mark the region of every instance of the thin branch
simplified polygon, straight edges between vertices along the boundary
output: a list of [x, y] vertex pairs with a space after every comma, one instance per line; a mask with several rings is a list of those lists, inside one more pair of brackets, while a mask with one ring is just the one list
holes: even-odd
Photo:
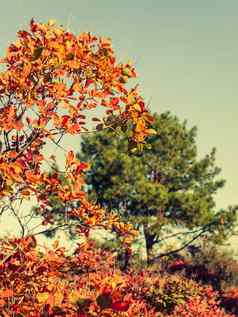
[[15, 162], [24, 152], [35, 140], [39, 137], [40, 133], [39, 131], [33, 130], [32, 135], [30, 137], [30, 141], [27, 143], [25, 145], [17, 155], [17, 156], [12, 159], [11, 162]]
[[149, 261], [150, 264], [154, 263], [156, 261], [165, 256], [168, 256], [178, 252], [186, 248], [193, 242], [199, 238], [199, 237], [203, 235], [202, 234], [206, 232], [208, 230], [204, 230], [202, 231], [194, 237], [180, 247], [171, 251], [170, 251], [163, 253], [160, 254]]
[[11, 205], [13, 204], [10, 204], [10, 208], [13, 214], [16, 218], [21, 228], [21, 237], [23, 238], [25, 234], [25, 227], [23, 223], [22, 222], [21, 218], [15, 210], [13, 206]]
[[2, 216], [5, 211], [6, 210], [10, 207], [6, 204], [6, 206], [5, 204], [2, 208], [1, 206], [0, 212], [0, 216]]
[[74, 225], [70, 224], [72, 225], [68, 224], [62, 224], [64, 225], [59, 225], [53, 228], [45, 229], [36, 233], [32, 234], [32, 236], [36, 236], [42, 234], [46, 234], [52, 232], [53, 232], [58, 229], [63, 228], [71, 227]]
[[191, 239], [180, 247], [174, 250], [163, 253], [159, 255], [152, 259], [151, 259], [150, 263], [152, 263], [162, 257], [170, 255], [178, 252], [184, 249], [189, 246], [189, 245], [200, 237], [203, 233], [208, 232], [211, 227], [216, 224], [218, 220], [216, 219], [214, 220], [200, 228], [189, 232], [181, 232], [173, 234], [170, 235], [158, 241], [160, 242], [172, 237], [174, 237], [178, 235], [184, 235], [192, 233], [196, 233], [199, 232], [196, 236]]
[[4, 260], [1, 260], [0, 265], [2, 265], [16, 252], [19, 247], [17, 245], [12, 251], [5, 256], [6, 257], [2, 259]]
[[201, 228], [189, 231], [182, 232], [178, 232], [164, 237], [162, 239], [158, 239], [157, 242], [159, 243], [165, 240], [175, 237], [182, 235], [187, 235], [199, 232], [202, 230], [204, 230], [206, 227], [208, 231], [210, 226], [211, 225], [207, 225]]
[[56, 146], [60, 148], [65, 152], [67, 152], [67, 151], [64, 147], [59, 144], [62, 139], [64, 135], [65, 134], [61, 132], [59, 139], [56, 141], [52, 138], [50, 138], [50, 142], [51, 140]]

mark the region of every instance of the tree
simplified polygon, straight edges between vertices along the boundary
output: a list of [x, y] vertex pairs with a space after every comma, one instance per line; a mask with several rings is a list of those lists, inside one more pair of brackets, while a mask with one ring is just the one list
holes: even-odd
[[[48, 142], [59, 144], [63, 136], [67, 134], [76, 135], [90, 132], [86, 126], [87, 120], [85, 111], [103, 107], [105, 111], [102, 116], [94, 117], [92, 122], [96, 122], [95, 130], [100, 130], [115, 126], [119, 127], [128, 122], [133, 125], [134, 133], [130, 140], [142, 148], [145, 137], [151, 134], [149, 127], [152, 118], [146, 108], [145, 104], [136, 87], [128, 89], [125, 82], [136, 76], [134, 68], [131, 64], [125, 64], [117, 63], [110, 40], [103, 38], [98, 38], [89, 33], [83, 33], [76, 35], [56, 25], [54, 21], [44, 24], [31, 20], [29, 31], [19, 31], [17, 41], [8, 47], [6, 56], [1, 59], [0, 88], [0, 142], [1, 146], [0, 159], [0, 181], [1, 215], [9, 212], [18, 220], [22, 237], [36, 232], [29, 230], [29, 224], [33, 217], [32, 213], [21, 215], [20, 207], [23, 201], [35, 197], [38, 203], [37, 211], [39, 218], [43, 219], [43, 225], [53, 225], [55, 221], [52, 206], [52, 201], [57, 200], [64, 205], [66, 216], [71, 215], [79, 220], [78, 231], [84, 233], [94, 226], [115, 226], [120, 230], [117, 224], [117, 217], [111, 215], [106, 221], [105, 213], [101, 208], [90, 203], [84, 190], [83, 170], [88, 169], [88, 165], [79, 161], [71, 150], [66, 150], [66, 160], [65, 169], [58, 170], [54, 168], [56, 163], [54, 156], [46, 155], [44, 151], [44, 145]], [[55, 172], [46, 172], [42, 167], [46, 162]], [[127, 231], [125, 224], [123, 231]], [[64, 221], [64, 226], [69, 225]], [[77, 202], [77, 206], [71, 204]]]
[[[135, 234], [132, 225], [122, 223], [116, 214], [106, 214], [101, 207], [90, 202], [84, 190], [83, 172], [88, 168], [88, 164], [79, 161], [71, 149], [66, 149], [65, 160], [65, 168], [55, 169], [56, 161], [53, 155], [46, 155], [44, 147], [47, 142], [52, 142], [58, 145], [65, 134], [76, 135], [87, 132], [85, 110], [91, 110], [103, 106], [106, 111], [102, 117], [92, 118], [96, 124], [95, 131], [115, 127], [123, 127], [127, 122], [133, 125], [134, 131], [130, 141], [142, 149], [146, 137], [153, 133], [149, 126], [153, 118], [148, 112], [137, 88], [126, 88], [126, 82], [135, 76], [133, 65], [117, 63], [109, 39], [98, 38], [89, 33], [74, 34], [56, 25], [53, 21], [43, 24], [31, 20], [29, 31], [19, 31], [17, 41], [8, 47], [6, 56], [1, 59], [0, 90], [0, 215], [4, 216], [8, 211], [16, 218], [21, 229], [21, 238], [12, 238], [0, 239], [0, 263], [1, 285], [0, 298], [1, 316], [79, 316], [83, 317], [95, 315], [105, 316], [104, 311], [106, 307], [114, 315], [119, 315], [128, 310], [128, 316], [140, 315], [148, 312], [147, 304], [126, 296], [124, 289], [116, 287], [119, 283], [112, 256], [96, 250], [87, 240], [89, 229], [99, 226], [121, 233], [122, 241], [128, 250]], [[67, 227], [67, 216], [77, 218], [77, 232], [84, 235], [86, 240], [75, 252], [74, 256], [68, 257], [56, 243], [53, 250], [43, 250], [38, 246], [35, 236], [45, 231], [35, 232], [34, 228], [29, 228], [29, 224], [35, 215], [21, 210], [23, 201], [34, 198], [38, 201], [37, 214], [47, 229], [50, 224], [55, 230], [54, 200], [63, 205], [66, 217], [62, 226]], [[102, 259], [104, 269], [106, 257], [108, 271], [102, 271], [98, 265], [98, 258]], [[95, 272], [91, 282], [88, 281], [88, 272]], [[44, 163], [50, 164], [51, 172], [45, 171]], [[82, 274], [80, 279], [76, 278], [75, 273]], [[134, 303], [132, 308], [128, 308], [130, 303]], [[152, 316], [153, 310], [147, 315]]]
[[128, 221], [132, 221], [138, 228], [143, 226], [148, 259], [151, 259], [152, 247], [163, 240], [162, 230], [169, 225], [188, 228], [193, 235], [189, 243], [206, 233], [220, 241], [232, 232], [236, 217], [236, 207], [230, 207], [226, 210], [216, 210], [214, 197], [217, 191], [224, 186], [224, 180], [218, 178], [221, 170], [215, 164], [215, 148], [203, 158], [199, 159], [196, 144], [196, 127], [188, 128], [186, 122], [180, 122], [178, 118], [167, 112], [160, 115], [155, 114], [155, 122], [152, 127], [158, 133], [149, 137], [147, 144], [151, 147], [146, 149], [141, 153], [134, 153], [128, 150], [129, 143], [127, 138], [132, 132], [128, 126], [127, 137], [120, 132], [106, 131], [93, 135], [82, 136], [81, 152], [77, 156], [83, 161], [91, 161], [91, 167], [87, 172], [86, 177], [90, 196], [98, 203], [109, 211], [114, 209]]

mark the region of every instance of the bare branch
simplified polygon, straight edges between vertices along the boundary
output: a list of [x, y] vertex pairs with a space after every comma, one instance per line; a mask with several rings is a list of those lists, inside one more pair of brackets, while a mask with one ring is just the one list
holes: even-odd
[[159, 255], [150, 260], [149, 263], [151, 264], [155, 262], [161, 258], [167, 256], [171, 255], [180, 251], [188, 247], [189, 245], [200, 237], [203, 236], [201, 235], [207, 231], [207, 229], [202, 231], [201, 232], [184, 244], [180, 247], [176, 249], [163, 253], [162, 253]]

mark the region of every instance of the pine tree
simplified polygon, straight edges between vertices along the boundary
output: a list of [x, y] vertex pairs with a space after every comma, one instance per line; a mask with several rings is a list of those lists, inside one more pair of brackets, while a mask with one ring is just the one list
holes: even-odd
[[222, 170], [215, 165], [215, 158], [216, 150], [212, 149], [205, 157], [199, 159], [196, 143], [197, 127], [187, 128], [187, 122], [180, 122], [178, 118], [168, 112], [159, 115], [155, 113], [155, 122], [153, 127], [158, 133], [148, 138], [148, 148], [144, 149], [141, 153], [130, 151], [130, 143], [127, 139], [131, 132], [127, 126], [127, 135], [119, 131], [103, 131], [83, 137], [81, 147], [81, 151], [77, 156], [83, 161], [91, 161], [91, 167], [87, 174], [88, 191], [91, 198], [109, 210], [115, 210], [127, 220], [132, 221], [137, 228], [143, 228], [146, 246], [147, 256], [149, 261], [153, 258], [152, 253], [153, 246], [160, 242], [163, 228], [169, 225], [183, 227], [195, 234], [195, 238], [206, 234], [219, 243], [230, 234], [235, 224], [237, 207], [229, 207], [225, 210], [216, 210], [215, 197], [216, 192], [224, 186], [225, 181], [218, 176]]

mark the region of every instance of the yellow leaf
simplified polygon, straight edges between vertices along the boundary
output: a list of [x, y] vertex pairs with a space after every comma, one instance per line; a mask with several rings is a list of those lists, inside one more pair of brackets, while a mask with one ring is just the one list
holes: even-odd
[[51, 18], [48, 22], [48, 25], [51, 26], [55, 25], [56, 24], [56, 20], [52, 19]]
[[146, 132], [150, 135], [157, 135], [157, 131], [153, 129], [147, 129]]
[[48, 292], [45, 292], [41, 293], [37, 294], [37, 295], [36, 297], [39, 303], [42, 304], [46, 302], [48, 300], [49, 294]]
[[73, 291], [69, 294], [69, 301], [73, 304], [74, 304], [79, 300], [80, 296], [79, 292], [75, 290]]
[[129, 94], [128, 97], [128, 103], [131, 105], [135, 104], [136, 100], [135, 96], [133, 94]]
[[141, 108], [139, 104], [134, 104], [133, 106], [133, 110], [134, 109], [140, 112], [141, 110]]

